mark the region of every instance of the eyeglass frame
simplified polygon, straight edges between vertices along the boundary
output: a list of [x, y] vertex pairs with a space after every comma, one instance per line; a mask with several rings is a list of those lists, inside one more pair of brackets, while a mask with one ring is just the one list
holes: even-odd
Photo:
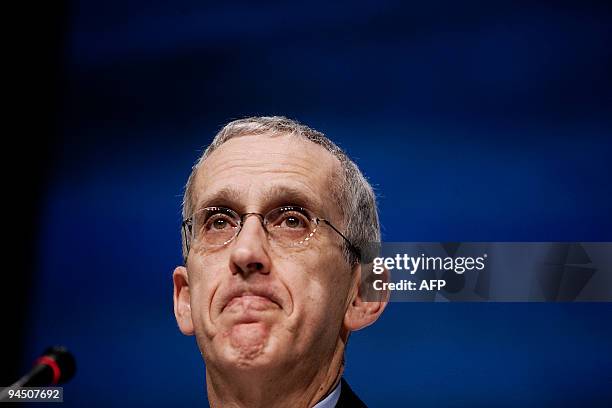
[[327, 219], [317, 217], [309, 210], [301, 206], [285, 205], [273, 209], [264, 214], [253, 212], [249, 212], [241, 214], [228, 207], [217, 206], [213, 206], [201, 208], [193, 213], [190, 217], [182, 220], [181, 227], [184, 239], [186, 252], [186, 258], [189, 254], [191, 247], [190, 243], [193, 239], [192, 223], [195, 213], [206, 210], [217, 209], [223, 209], [228, 210], [232, 213], [236, 214], [239, 218], [238, 228], [233, 237], [217, 247], [224, 247], [233, 241], [240, 233], [247, 217], [253, 215], [258, 217], [267, 237], [270, 233], [265, 222], [266, 216], [282, 208], [293, 208], [297, 209], [305, 215], [309, 214], [313, 216], [309, 221], [313, 222], [317, 225], [311, 233], [313, 236], [321, 222], [327, 225], [345, 240], [348, 245], [348, 249], [356, 256], [356, 263], [358, 263], [361, 257], [361, 252], [358, 247], [353, 244], [348, 238]]

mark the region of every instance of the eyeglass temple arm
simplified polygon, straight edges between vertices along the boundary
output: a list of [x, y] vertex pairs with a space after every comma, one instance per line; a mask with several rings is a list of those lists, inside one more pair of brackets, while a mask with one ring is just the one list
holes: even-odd
[[319, 221], [321, 221], [328, 225], [330, 227], [344, 239], [349, 245], [349, 249], [357, 256], [358, 260], [361, 260], [361, 252], [359, 248], [353, 244], [352, 243], [346, 236], [330, 223], [328, 220], [324, 219], [319, 219]]
[[188, 254], [190, 250], [190, 240], [188, 236], [188, 235], [191, 231], [191, 217], [182, 221], [181, 225], [183, 234], [184, 234], [184, 238], [186, 253]]

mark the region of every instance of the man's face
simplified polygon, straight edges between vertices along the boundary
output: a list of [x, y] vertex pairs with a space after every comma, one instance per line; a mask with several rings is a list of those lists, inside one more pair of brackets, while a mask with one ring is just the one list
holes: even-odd
[[[289, 367], [297, 363], [318, 365], [317, 358], [330, 359], [340, 335], [353, 281], [350, 266], [342, 256], [342, 239], [329, 227], [321, 225], [309, 241], [295, 248], [281, 247], [270, 241], [258, 217], [246, 217], [241, 233], [226, 246], [212, 250], [193, 245], [187, 261], [187, 272], [191, 324], [180, 328], [189, 334], [191, 327], [207, 364], [228, 368], [250, 368]], [[340, 164], [332, 155], [316, 144], [288, 135], [256, 135], [234, 138], [223, 144], [205, 160], [195, 176], [195, 209], [213, 206], [229, 207], [240, 214], [254, 212], [263, 214], [282, 205], [296, 205], [304, 207], [320, 218], [326, 218], [343, 230], [341, 214], [331, 193], [331, 181], [340, 170]]]

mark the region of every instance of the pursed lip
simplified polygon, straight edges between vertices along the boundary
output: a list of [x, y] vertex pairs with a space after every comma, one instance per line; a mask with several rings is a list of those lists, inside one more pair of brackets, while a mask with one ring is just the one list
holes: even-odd
[[221, 313], [236, 299], [249, 296], [255, 297], [259, 297], [267, 300], [275, 304], [280, 308], [278, 309], [283, 309], [280, 298], [272, 291], [265, 287], [250, 286], [252, 287], [241, 287], [230, 290], [227, 294], [224, 295], [221, 302], [222, 306]]

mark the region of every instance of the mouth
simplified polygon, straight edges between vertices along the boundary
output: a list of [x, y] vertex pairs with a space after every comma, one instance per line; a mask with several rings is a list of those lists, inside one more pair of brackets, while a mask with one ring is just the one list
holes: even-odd
[[243, 295], [232, 298], [223, 309], [229, 309], [241, 307], [245, 309], [259, 311], [267, 310], [271, 308], [278, 308], [278, 305], [267, 297], [255, 295]]
[[276, 309], [282, 309], [282, 307], [279, 298], [271, 292], [264, 289], [249, 289], [232, 291], [224, 298], [223, 305], [221, 312], [228, 310], [238, 310], [261, 311]]

